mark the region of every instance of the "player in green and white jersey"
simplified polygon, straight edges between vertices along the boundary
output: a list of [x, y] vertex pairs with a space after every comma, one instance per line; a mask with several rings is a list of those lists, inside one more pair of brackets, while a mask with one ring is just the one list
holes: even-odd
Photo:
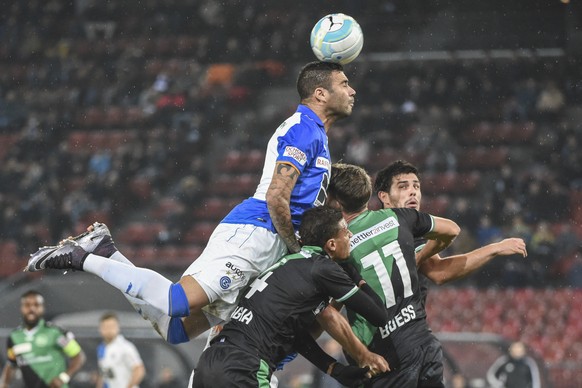
[[348, 316], [354, 332], [371, 351], [383, 355], [389, 362], [391, 371], [377, 376], [371, 380], [369, 387], [444, 387], [441, 344], [431, 332], [426, 321], [426, 315], [419, 286], [414, 240], [420, 236], [435, 241], [431, 248], [434, 252], [427, 252], [426, 257], [430, 257], [450, 245], [460, 231], [458, 225], [450, 220], [419, 212], [413, 209], [384, 209], [373, 211], [368, 210], [367, 205], [372, 193], [371, 177], [361, 168], [353, 165], [335, 164], [332, 168], [332, 176], [328, 190], [328, 204], [340, 207], [352, 233], [350, 262], [365, 282], [383, 299], [390, 318], [387, 325], [379, 328], [372, 325], [360, 316], [348, 309]]
[[23, 325], [12, 331], [7, 341], [7, 356], [8, 360], [5, 366], [0, 379], [0, 387], [4, 388], [9, 386], [16, 368], [20, 368], [26, 388], [51, 388], [68, 387], [71, 376], [81, 368], [85, 361], [85, 354], [71, 332], [67, 332], [44, 320], [44, 298], [39, 292], [31, 290], [22, 295], [20, 308], [23, 319]]

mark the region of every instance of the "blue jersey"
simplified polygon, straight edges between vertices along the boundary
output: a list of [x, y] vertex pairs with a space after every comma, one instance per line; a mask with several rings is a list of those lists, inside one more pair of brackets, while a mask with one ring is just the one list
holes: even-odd
[[329, 182], [331, 162], [328, 146], [328, 138], [322, 121], [311, 109], [304, 105], [299, 105], [296, 112], [279, 126], [269, 141], [267, 148], [265, 162], [260, 182], [253, 196], [247, 199], [235, 207], [221, 222], [226, 223], [251, 224], [267, 228], [276, 233], [267, 207], [266, 198], [266, 193], [272, 179], [276, 163], [280, 162], [289, 164], [295, 167], [300, 174], [291, 195], [290, 202], [291, 217], [293, 225], [297, 229], [300, 223], [303, 212], [312, 207], [323, 205], [327, 196], [327, 186]]

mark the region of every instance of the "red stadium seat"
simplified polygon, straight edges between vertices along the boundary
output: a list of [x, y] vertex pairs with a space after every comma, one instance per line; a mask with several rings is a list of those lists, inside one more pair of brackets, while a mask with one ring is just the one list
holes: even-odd
[[205, 245], [217, 224], [218, 223], [206, 222], [198, 222], [185, 234], [184, 241], [189, 244]]

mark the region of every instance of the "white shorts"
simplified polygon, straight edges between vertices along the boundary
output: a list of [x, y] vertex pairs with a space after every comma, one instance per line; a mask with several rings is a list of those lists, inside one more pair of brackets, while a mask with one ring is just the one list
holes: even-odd
[[217, 324], [221, 321], [227, 321], [238, 302], [240, 292], [262, 272], [283, 257], [287, 252], [287, 247], [281, 238], [276, 234], [265, 228], [247, 224], [223, 224], [218, 225], [212, 234], [206, 247], [200, 256], [186, 269], [183, 276], [192, 276], [201, 286], [209, 298], [210, 304], [203, 308], [204, 313], [215, 317], [220, 320], [210, 322], [211, 326]]

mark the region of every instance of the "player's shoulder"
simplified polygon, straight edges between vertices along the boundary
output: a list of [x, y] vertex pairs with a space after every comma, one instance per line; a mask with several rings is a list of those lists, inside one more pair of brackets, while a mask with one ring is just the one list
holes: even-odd
[[10, 330], [9, 336], [11, 337], [19, 334], [24, 332], [24, 327], [21, 325], [20, 325]]
[[318, 254], [311, 258], [313, 264], [311, 268], [311, 272], [313, 276], [319, 276], [323, 274], [327, 274], [332, 271], [342, 270], [340, 266], [326, 254]]
[[55, 323], [50, 321], [46, 321], [45, 320], [44, 325], [45, 330], [51, 331], [55, 331], [61, 333], [67, 333], [70, 331], [68, 330], [67, 330]]

